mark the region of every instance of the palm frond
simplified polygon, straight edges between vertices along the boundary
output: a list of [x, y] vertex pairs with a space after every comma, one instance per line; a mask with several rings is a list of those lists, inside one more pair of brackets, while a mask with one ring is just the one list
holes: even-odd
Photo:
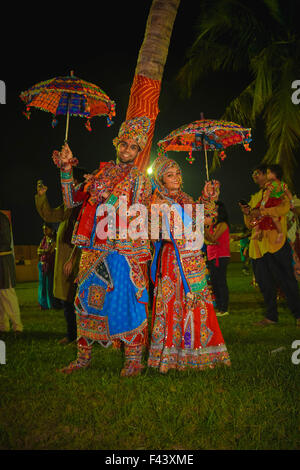
[[253, 95], [252, 117], [253, 121], [263, 110], [273, 93], [274, 81], [274, 73], [276, 73], [277, 69], [281, 64], [276, 65], [279, 46], [272, 44], [270, 46], [265, 48], [256, 56], [251, 61], [251, 68], [255, 77]]
[[[177, 79], [182, 92], [187, 89], [189, 96], [199, 79], [211, 72], [228, 70], [233, 71], [245, 69], [249, 71], [249, 82], [242, 92], [231, 101], [224, 111], [222, 119], [235, 121], [246, 127], [255, 127], [258, 116], [264, 118], [268, 150], [264, 158], [265, 162], [280, 163], [283, 168], [286, 180], [291, 186], [293, 173], [296, 163], [295, 153], [300, 145], [300, 109], [291, 102], [291, 83], [300, 76], [300, 39], [297, 10], [295, 0], [253, 0], [246, 2], [239, 0], [209, 0], [203, 3], [203, 10], [199, 21], [197, 38], [188, 52], [186, 65], [180, 70]], [[220, 164], [218, 156], [214, 154], [210, 171], [214, 171]]]
[[281, 80], [276, 91], [273, 96], [264, 113], [264, 117], [266, 125], [266, 137], [269, 145], [268, 150], [264, 157], [263, 161], [267, 163], [277, 163], [282, 166], [286, 182], [292, 187], [293, 185], [293, 175], [297, 161], [295, 157], [295, 153], [300, 147], [300, 111], [299, 107], [293, 104], [291, 100], [291, 96], [290, 87], [292, 79], [294, 75], [293, 68], [293, 59], [286, 62], [283, 68]]
[[214, 153], [213, 151], [212, 161], [211, 165], [209, 169], [209, 173], [211, 174], [212, 173], [218, 168], [221, 166], [219, 155], [219, 153], [215, 151]]
[[225, 120], [235, 121], [245, 127], [252, 127], [255, 123], [255, 119], [252, 114], [253, 102], [253, 97], [255, 86], [255, 80], [251, 80], [253, 81], [234, 99], [230, 103], [226, 108], [224, 113], [221, 118]]
[[[181, 97], [190, 97], [193, 89], [200, 78], [213, 71], [238, 71], [242, 69], [251, 69], [251, 59], [267, 45], [270, 38], [263, 21], [257, 12], [253, 15], [253, 10], [241, 0], [218, 0], [204, 3], [197, 29], [197, 38], [187, 52], [187, 62], [179, 71], [176, 80], [180, 88]], [[257, 11], [262, 7], [264, 0], [253, 0]]]

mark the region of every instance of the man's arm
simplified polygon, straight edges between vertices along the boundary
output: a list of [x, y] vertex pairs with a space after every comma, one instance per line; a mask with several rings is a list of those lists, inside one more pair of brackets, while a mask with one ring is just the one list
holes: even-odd
[[42, 185], [38, 181], [37, 189], [37, 193], [35, 196], [35, 202], [36, 208], [41, 218], [45, 221], [51, 223], [56, 223], [65, 220], [66, 216], [63, 204], [56, 208], [51, 208], [48, 201], [46, 194], [47, 188], [46, 186]]
[[290, 209], [290, 202], [287, 196], [283, 196], [283, 199], [280, 205], [273, 207], [260, 209], [260, 211], [261, 215], [266, 216], [277, 217], [286, 216]]
[[75, 266], [76, 262], [76, 258], [81, 255], [81, 251], [78, 246], [74, 246], [70, 256], [69, 258], [64, 265], [63, 268], [64, 273], [66, 277], [69, 277], [71, 274]]
[[53, 152], [52, 157], [53, 161], [60, 169], [61, 184], [64, 203], [67, 208], [73, 208], [83, 203], [84, 197], [83, 193], [81, 190], [81, 185], [75, 189], [73, 177], [72, 167], [78, 163], [78, 159], [74, 158], [71, 150], [67, 143], [65, 143], [62, 148], [60, 152], [56, 151]]

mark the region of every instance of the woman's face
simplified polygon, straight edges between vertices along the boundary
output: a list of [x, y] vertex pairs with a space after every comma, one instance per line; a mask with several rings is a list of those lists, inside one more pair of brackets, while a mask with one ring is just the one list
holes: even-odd
[[176, 166], [171, 166], [164, 174], [162, 180], [163, 184], [167, 190], [171, 193], [174, 192], [172, 193], [178, 192], [182, 183], [182, 178], [180, 169]]

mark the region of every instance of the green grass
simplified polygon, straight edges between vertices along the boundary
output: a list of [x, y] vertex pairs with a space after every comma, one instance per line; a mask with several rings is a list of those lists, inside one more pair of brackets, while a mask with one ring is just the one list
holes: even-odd
[[[279, 305], [279, 325], [261, 328], [253, 326], [253, 322], [262, 318], [264, 311], [261, 295], [250, 286], [250, 278], [241, 275], [241, 263], [231, 263], [228, 276], [230, 291], [230, 316], [218, 319], [231, 357], [232, 366], [198, 372], [192, 371], [183, 372], [171, 371], [165, 375], [148, 368], [142, 375], [135, 378], [120, 378], [119, 374], [123, 361], [121, 351], [94, 346], [91, 368], [66, 376], [57, 373], [56, 369], [69, 363], [76, 355], [75, 345], [62, 346], [57, 343], [65, 334], [65, 322], [62, 310], [40, 311], [37, 307], [37, 283], [18, 284], [17, 289], [25, 329], [22, 337], [16, 338], [12, 332], [2, 337], [6, 344], [6, 365], [0, 365], [0, 449], [16, 450], [39, 449], [57, 450], [64, 449], [112, 450], [125, 449], [171, 450], [226, 449], [300, 449], [299, 403], [300, 367], [292, 363], [292, 342], [300, 337], [300, 330], [295, 328], [295, 321], [283, 302]], [[286, 348], [276, 353], [270, 352], [280, 347]]]

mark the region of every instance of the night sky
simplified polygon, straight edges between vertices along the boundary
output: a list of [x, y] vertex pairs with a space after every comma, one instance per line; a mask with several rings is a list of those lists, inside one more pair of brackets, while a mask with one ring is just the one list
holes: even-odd
[[[98, 167], [100, 161], [106, 161], [116, 158], [112, 141], [125, 117], [139, 50], [143, 40], [151, 0], [140, 0], [136, 2], [102, 2], [97, 9], [90, 3], [72, 6], [64, 10], [62, 5], [43, 5], [43, 12], [31, 11], [28, 5], [6, 13], [6, 21], [10, 25], [8, 34], [5, 27], [1, 33], [1, 68], [0, 79], [6, 83], [6, 104], [0, 106], [1, 139], [0, 208], [12, 211], [13, 232], [15, 244], [38, 244], [42, 236], [42, 221], [35, 209], [34, 198], [37, 179], [41, 179], [48, 187], [48, 199], [53, 208], [62, 203], [58, 171], [51, 160], [52, 151], [60, 148], [64, 140], [65, 126], [65, 116], [60, 116], [56, 128], [51, 127], [52, 116], [48, 113], [33, 109], [29, 121], [23, 115], [24, 106], [19, 97], [20, 93], [38, 82], [57, 76], [68, 75], [72, 69], [76, 76], [100, 86], [116, 104], [116, 116], [112, 127], [106, 127], [106, 117], [98, 117], [91, 120], [92, 132], [86, 130], [83, 118], [70, 117], [69, 144], [80, 165], [90, 171]], [[157, 120], [151, 155], [153, 161], [157, 151], [156, 143], [177, 127], [200, 118], [201, 111], [206, 118], [216, 119], [220, 118], [226, 106], [247, 81], [247, 74], [214, 74], [201, 80], [190, 99], [181, 100], [175, 80], [176, 74], [184, 63], [186, 51], [195, 37], [195, 22], [197, 14], [195, 3], [182, 0], [175, 23], [163, 79], [159, 104], [160, 110]], [[266, 149], [263, 126], [258, 124], [253, 131], [252, 151], [247, 153], [241, 145], [227, 151], [227, 158], [212, 176], [221, 182], [221, 198], [228, 208], [231, 223], [241, 223], [242, 219], [237, 203], [239, 199], [247, 199], [257, 190], [250, 176], [253, 166], [259, 163]], [[196, 198], [201, 192], [205, 179], [204, 153], [194, 153], [196, 160], [192, 166], [186, 160], [186, 152], [173, 152], [169, 154], [181, 164], [184, 177], [184, 190]], [[295, 176], [295, 187], [299, 186], [300, 176], [299, 169]]]

